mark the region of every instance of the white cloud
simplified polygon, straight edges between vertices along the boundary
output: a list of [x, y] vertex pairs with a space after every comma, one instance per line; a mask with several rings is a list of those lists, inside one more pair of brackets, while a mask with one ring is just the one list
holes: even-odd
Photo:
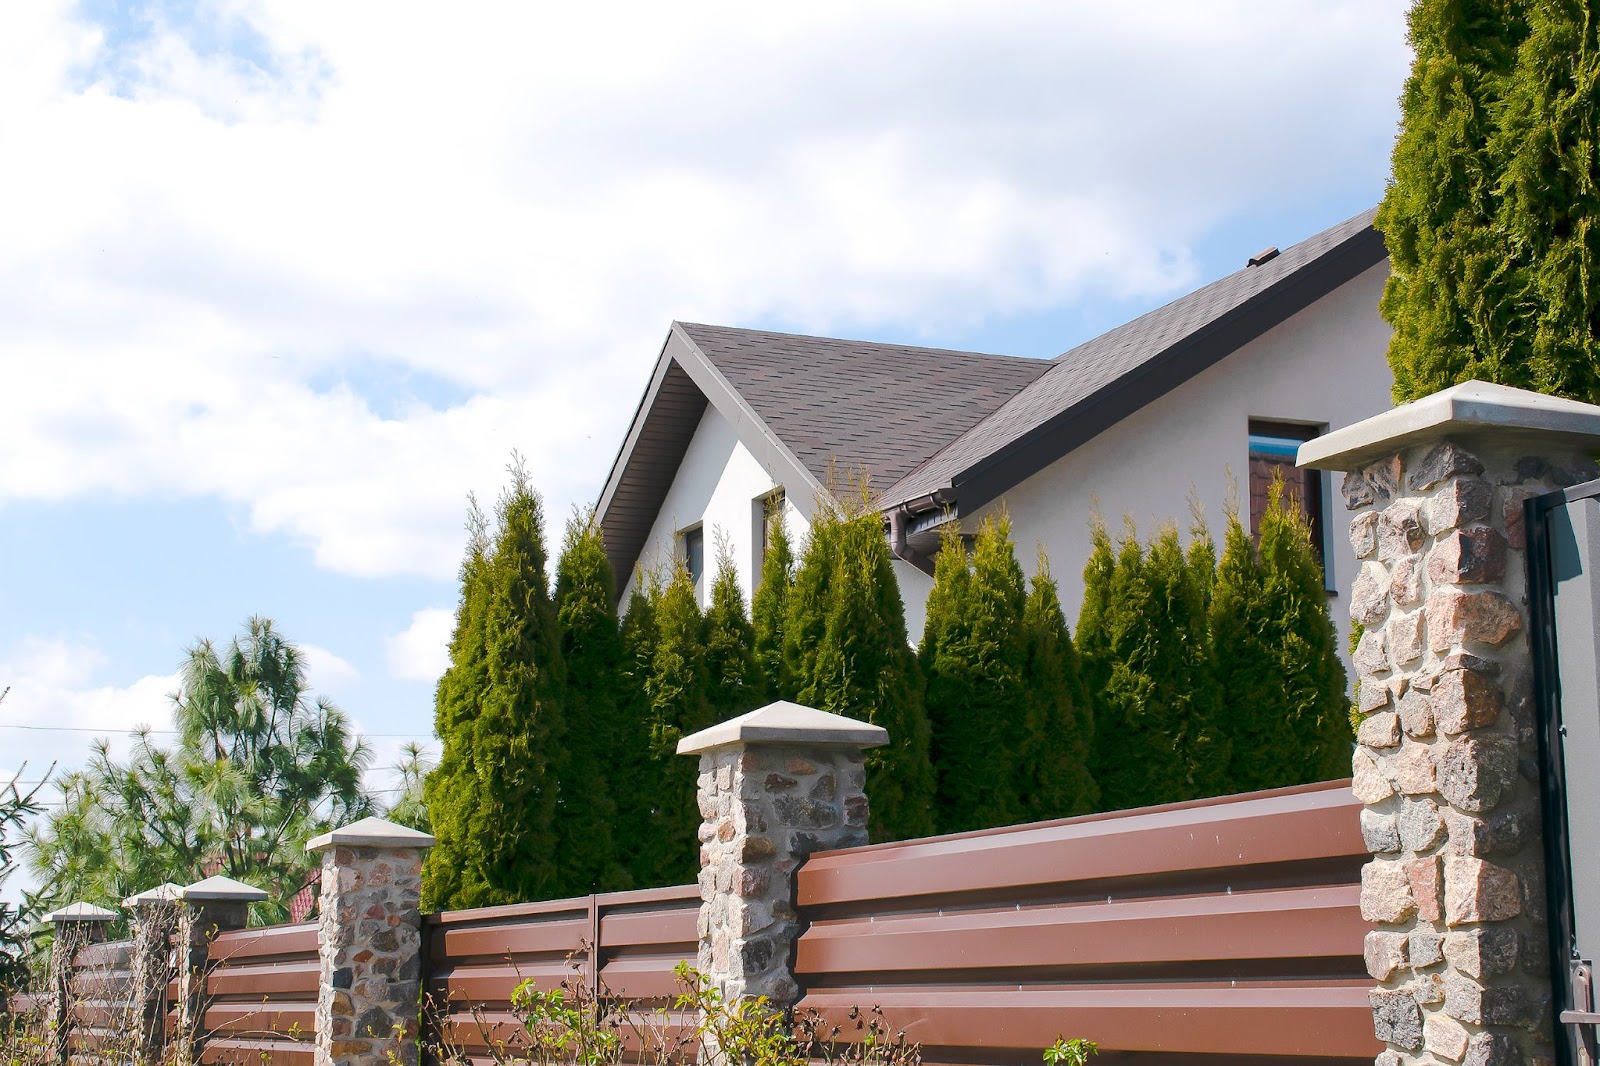
[[430, 608], [414, 612], [410, 624], [405, 630], [386, 639], [387, 660], [390, 672], [394, 677], [404, 680], [435, 682], [449, 666], [449, 642], [454, 624], [454, 611], [446, 608]]
[[336, 698], [341, 686], [352, 684], [360, 679], [360, 672], [354, 665], [329, 650], [316, 645], [302, 643], [297, 646], [305, 669], [308, 687], [320, 695]]
[[[949, 325], [1112, 294], [1166, 293], [1194, 281], [1190, 244], [1246, 206], [1293, 205], [1366, 179], [1378, 195], [1405, 61], [1401, 5], [1391, 0], [1074, 5], [1014, 2], [668, 6], [456, 4], [447, 9], [395, 4], [240, 0], [224, 7], [255, 42], [244, 56], [197, 49], [183, 26], [155, 17], [150, 34], [129, 40], [82, 22], [68, 3], [0, 6], [0, 132], [18, 165], [0, 170], [0, 316], [9, 445], [0, 456], [0, 501], [108, 494], [211, 495], [246, 506], [253, 529], [303, 539], [323, 567], [354, 574], [449, 576], [458, 563], [465, 492], [495, 493], [509, 449], [521, 449], [555, 516], [595, 496], [669, 319], [772, 320], [841, 333], [881, 323], [916, 323], [932, 341]], [[367, 395], [411, 373], [451, 383], [386, 408]]]

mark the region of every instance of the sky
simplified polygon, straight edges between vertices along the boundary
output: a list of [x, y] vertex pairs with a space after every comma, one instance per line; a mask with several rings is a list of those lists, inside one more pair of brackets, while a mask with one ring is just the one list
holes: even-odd
[[431, 740], [433, 684], [445, 665], [469, 492], [492, 501], [515, 450], [543, 495], [553, 543], [572, 509], [595, 501], [673, 319], [1046, 357], [1365, 209], [1381, 198], [1409, 59], [1401, 0], [1146, 0], [1142, 3], [1010, 2], [588, 4], [289, 0], [35, 0], [0, 6], [0, 683], [0, 772], [78, 768], [100, 735], [121, 750], [133, 725], [168, 728], [178, 665], [196, 638], [227, 641], [251, 615], [268, 615], [305, 653], [311, 682], [373, 739], [372, 787], [385, 790], [401, 744]]

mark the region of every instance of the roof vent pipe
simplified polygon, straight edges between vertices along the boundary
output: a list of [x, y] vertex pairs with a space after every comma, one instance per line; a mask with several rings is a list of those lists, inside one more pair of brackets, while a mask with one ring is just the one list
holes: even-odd
[[1280, 254], [1278, 247], [1274, 246], [1269, 246], [1248, 259], [1247, 267], [1254, 267], [1262, 265], [1275, 258]]

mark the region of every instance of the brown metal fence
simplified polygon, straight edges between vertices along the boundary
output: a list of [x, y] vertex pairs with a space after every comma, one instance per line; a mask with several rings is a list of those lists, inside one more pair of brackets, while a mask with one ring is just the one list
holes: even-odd
[[132, 997], [132, 939], [88, 945], [77, 951], [70, 979], [72, 995], [72, 1026], [68, 1039], [69, 1052], [75, 1057], [93, 1058], [96, 1053], [124, 1049], [129, 1045], [128, 1031], [137, 1023]]
[[881, 1006], [888, 1022], [923, 1044], [929, 1063], [1034, 1063], [1058, 1035], [1096, 1040], [1108, 1059], [1132, 1062], [1243, 1060], [1252, 1063], [1368, 1064], [1383, 1047], [1374, 1036], [1361, 949], [1366, 926], [1358, 911], [1359, 870], [1368, 857], [1348, 781], [815, 855], [799, 871], [797, 903], [808, 926], [797, 949], [797, 973], [806, 993], [800, 1004], [844, 1023], [850, 1007]]
[[203, 1024], [206, 1032], [201, 1061], [205, 1063], [248, 1064], [252, 1066], [300, 1066], [312, 1062], [320, 966], [317, 922], [306, 922], [218, 933], [208, 949], [213, 966], [207, 977], [208, 1002]]
[[492, 1046], [505, 1046], [517, 1031], [510, 1003], [513, 989], [529, 980], [543, 991], [569, 980], [581, 981], [591, 991], [621, 999], [655, 1016], [655, 1023], [670, 1029], [679, 1023], [666, 1009], [678, 987], [673, 971], [680, 961], [695, 959], [700, 891], [692, 886], [614, 893], [549, 902], [446, 912], [424, 916], [424, 938], [431, 1039], [468, 1056], [484, 1057]]

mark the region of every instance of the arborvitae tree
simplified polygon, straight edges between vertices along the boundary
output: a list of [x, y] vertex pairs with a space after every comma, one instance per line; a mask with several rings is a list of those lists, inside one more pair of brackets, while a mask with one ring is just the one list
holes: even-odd
[[989, 517], [980, 525], [970, 563], [959, 535], [946, 536], [935, 565], [935, 588], [929, 602], [929, 621], [921, 653], [933, 739], [941, 831], [961, 831], [1011, 824], [1028, 816], [1018, 792], [1029, 701], [1024, 679], [1029, 651], [1023, 620], [1026, 599], [1025, 580], [1010, 539], [1009, 518]]
[[1330, 616], [1322, 571], [1313, 548], [1309, 526], [1299, 509], [1275, 485], [1261, 525], [1260, 557], [1267, 596], [1277, 616], [1268, 622], [1283, 692], [1281, 704], [1290, 742], [1285, 746], [1284, 777], [1277, 783], [1294, 784], [1343, 776], [1350, 770], [1351, 743], [1347, 729], [1347, 676], [1337, 652], [1338, 633]]
[[613, 831], [617, 824], [616, 764], [627, 738], [621, 722], [623, 645], [615, 608], [614, 577], [593, 510], [569, 518], [556, 574], [555, 604], [566, 682], [565, 716], [568, 727], [566, 762], [558, 800], [560, 895], [577, 895], [632, 886], [632, 882], [615, 849]]
[[657, 779], [662, 785], [655, 802], [654, 827], [645, 848], [653, 885], [679, 884], [693, 879], [699, 870], [697, 830], [700, 822], [696, 800], [697, 760], [676, 754], [677, 741], [713, 723], [708, 697], [708, 680], [703, 618], [696, 601], [695, 588], [686, 569], [679, 564], [659, 596], [656, 611], [658, 635], [646, 692], [650, 703], [651, 750], [660, 768]]
[[1091, 551], [1083, 572], [1084, 589], [1077, 629], [1076, 650], [1084, 702], [1091, 722], [1090, 769], [1102, 794], [1100, 808], [1106, 810], [1103, 758], [1104, 740], [1098, 732], [1111, 720], [1112, 712], [1106, 703], [1112, 663], [1112, 593], [1117, 571], [1117, 554], [1102, 516], [1097, 512], [1091, 516]]
[[[1222, 782], [1227, 758], [1226, 742], [1217, 735], [1218, 696], [1207, 653], [1202, 585], [1189, 570], [1175, 527], [1161, 530], [1146, 556], [1130, 523], [1116, 558], [1108, 595], [1080, 623], [1080, 641], [1096, 655], [1092, 675], [1104, 682], [1097, 699], [1095, 776], [1101, 788], [1103, 808], [1114, 810], [1213, 795]], [[1085, 636], [1091, 624], [1100, 626], [1100, 634], [1092, 642]], [[1093, 570], [1104, 562], [1092, 557], [1086, 582], [1095, 578]]]
[[480, 792], [467, 823], [482, 844], [481, 882], [465, 884], [457, 906], [477, 906], [551, 898], [558, 886], [556, 804], [566, 739], [561, 702], [564, 676], [554, 609], [550, 600], [541, 503], [519, 462], [512, 466], [512, 482], [497, 506], [497, 531], [486, 578], [488, 595], [484, 619], [487, 685], [479, 695], [479, 712], [473, 735], [473, 756]]
[[661, 591], [658, 575], [643, 570], [636, 572], [633, 591], [621, 623], [622, 658], [619, 703], [619, 741], [614, 753], [613, 789], [618, 823], [613, 838], [617, 845], [619, 864], [627, 871], [633, 887], [658, 886], [651, 847], [658, 807], [666, 790], [665, 774], [667, 763], [657, 755], [654, 745], [650, 700], [647, 689], [660, 636], [656, 613]]
[[435, 701], [435, 732], [442, 742], [441, 760], [425, 779], [424, 795], [436, 844], [430, 849], [423, 866], [422, 907], [430, 911], [447, 909], [466, 897], [467, 870], [483, 870], [482, 844], [469, 833], [469, 820], [479, 788], [472, 744], [479, 711], [479, 696], [488, 685], [484, 624], [487, 602], [490, 547], [487, 522], [475, 499], [469, 497], [467, 550], [460, 571], [461, 591], [449, 648], [450, 665], [437, 683]]
[[1099, 789], [1090, 771], [1093, 719], [1079, 674], [1079, 665], [1047, 560], [1042, 549], [1026, 602], [1023, 623], [1028, 652], [1023, 677], [1028, 702], [1018, 778], [1022, 806], [1028, 819], [1045, 819], [1093, 812], [1099, 800]]
[[759, 679], [753, 652], [754, 632], [748, 617], [731, 550], [724, 544], [719, 545], [716, 574], [713, 581], [709, 607], [706, 613], [704, 635], [711, 721], [721, 721], [757, 707], [760, 699]]
[[[1527, 35], [1526, 4], [1515, 0], [1417, 0], [1409, 15], [1409, 39], [1416, 57], [1402, 95], [1402, 120], [1392, 159], [1392, 179], [1377, 217], [1390, 257], [1391, 272], [1380, 307], [1394, 329], [1389, 350], [1396, 401], [1405, 402], [1473, 377], [1525, 387], [1559, 389], [1582, 399], [1594, 399], [1595, 367], [1571, 365], [1574, 352], [1562, 352], [1564, 367], [1536, 362], [1517, 340], [1519, 318], [1549, 315], [1564, 324], [1552, 332], [1553, 350], [1568, 333], [1566, 307], [1585, 304], [1593, 315], [1594, 275], [1572, 295], [1560, 291], [1555, 310], [1527, 307], [1539, 288], [1525, 277], [1530, 231], [1500, 217], [1504, 162], [1494, 143], [1521, 42]], [[1581, 141], [1573, 124], [1556, 121], [1550, 144], [1561, 143], [1560, 159], [1578, 164], [1570, 176], [1587, 183], [1593, 204], [1594, 141]], [[1538, 181], [1565, 184], [1556, 172], [1563, 169], [1536, 144], [1523, 156]], [[1530, 203], [1559, 225], [1541, 189]], [[1593, 124], [1593, 95], [1582, 105], [1589, 113], [1575, 122]], [[1571, 230], [1574, 236], [1587, 229], [1589, 242], [1596, 240], [1591, 226]], [[1563, 51], [1556, 62], [1569, 67], [1572, 57]], [[1584, 321], [1593, 345], [1593, 317]], [[1552, 190], [1558, 202], [1570, 194]]]
[[[901, 839], [933, 833], [934, 780], [929, 754], [929, 730], [916, 660], [907, 641], [903, 607], [879, 516], [864, 506], [850, 517], [834, 512], [819, 515], [800, 566], [786, 634], [800, 703], [881, 725], [889, 732], [889, 745], [868, 752], [868, 792], [871, 797], [871, 832], [876, 840]], [[820, 639], [811, 644], [818, 614], [822, 621]]]
[[1276, 786], [1286, 772], [1300, 771], [1280, 765], [1286, 722], [1277, 657], [1270, 622], [1276, 614], [1251, 537], [1240, 521], [1236, 506], [1227, 513], [1223, 549], [1209, 615], [1219, 689], [1226, 694], [1222, 724], [1232, 743], [1227, 778], [1232, 791], [1247, 792]]
[[1600, 401], [1600, 155], [1600, 14], [1591, 1], [1545, 0], [1525, 5], [1529, 33], [1518, 48], [1514, 71], [1500, 109], [1500, 121], [1491, 148], [1498, 167], [1496, 230], [1517, 263], [1505, 287], [1506, 348], [1532, 388], [1593, 402]]
[[795, 693], [784, 652], [784, 638], [790, 592], [794, 583], [794, 560], [781, 510], [775, 517], [763, 558], [760, 584], [752, 600], [753, 647], [760, 691], [759, 702], [763, 704], [777, 700], [793, 700]]

